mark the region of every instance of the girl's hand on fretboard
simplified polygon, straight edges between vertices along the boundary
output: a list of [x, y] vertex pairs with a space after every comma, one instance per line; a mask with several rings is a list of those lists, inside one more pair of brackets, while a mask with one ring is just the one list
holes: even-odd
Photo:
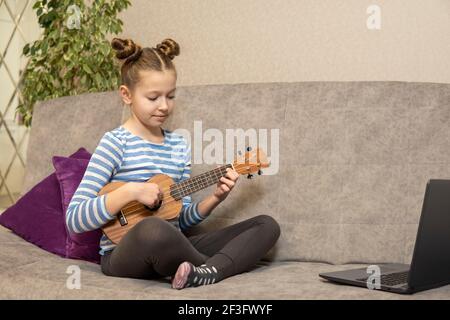
[[219, 200], [219, 201], [223, 201], [228, 195], [231, 191], [235, 185], [239, 177], [239, 175], [235, 170], [228, 168], [226, 170], [227, 172], [225, 176], [220, 178], [216, 188], [213, 194], [213, 196]]

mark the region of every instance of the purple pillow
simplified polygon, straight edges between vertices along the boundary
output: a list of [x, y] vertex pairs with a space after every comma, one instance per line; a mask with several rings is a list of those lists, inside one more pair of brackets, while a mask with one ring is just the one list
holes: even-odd
[[[97, 257], [92, 258], [90, 252], [85, 255], [83, 254], [74, 253], [72, 240], [67, 231], [65, 223], [65, 210], [63, 213], [63, 209], [60, 185], [56, 173], [52, 173], [36, 185], [24, 195], [13, 205], [4, 211], [0, 216], [0, 224], [9, 229], [27, 241], [36, 245], [47, 251], [51, 252], [63, 257], [74, 258], [85, 259], [89, 261], [99, 263], [99, 243], [97, 242]], [[86, 149], [82, 148], [70, 156], [70, 158], [79, 159], [90, 159], [91, 155]], [[89, 243], [89, 241], [79, 241], [83, 244]], [[87, 235], [88, 239], [93, 235]]]
[[[72, 198], [78, 187], [81, 181], [89, 163], [89, 159], [79, 159], [67, 157], [55, 156], [52, 159], [54, 167], [56, 170], [56, 176], [59, 182], [64, 220], [65, 218], [65, 214]], [[70, 233], [66, 227], [67, 233], [67, 257], [86, 260], [93, 262], [100, 263], [99, 244], [102, 233], [101, 229], [80, 233]]]

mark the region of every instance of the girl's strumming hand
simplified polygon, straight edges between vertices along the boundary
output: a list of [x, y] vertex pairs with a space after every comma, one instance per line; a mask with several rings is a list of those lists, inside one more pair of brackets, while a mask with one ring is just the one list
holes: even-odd
[[151, 208], [157, 206], [162, 198], [163, 195], [158, 185], [154, 183], [146, 182], [145, 183], [141, 182], [131, 182], [135, 200]]

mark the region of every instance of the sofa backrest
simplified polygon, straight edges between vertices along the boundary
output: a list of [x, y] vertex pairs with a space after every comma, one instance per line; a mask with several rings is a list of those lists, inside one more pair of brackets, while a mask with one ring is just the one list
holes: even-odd
[[[226, 200], [216, 208], [210, 217], [192, 230], [193, 234], [227, 226], [255, 215], [266, 214], [273, 216], [280, 224], [282, 233], [277, 244], [268, 255], [268, 259], [326, 262], [336, 264], [357, 262], [368, 263], [398, 262], [410, 263], [426, 184], [429, 178], [450, 178], [450, 84], [389, 82], [319, 82], [206, 85], [178, 87], [175, 110], [164, 126], [170, 130], [185, 129], [190, 133], [193, 153], [193, 175], [215, 168], [216, 163], [210, 163], [200, 156], [210, 154], [213, 143], [223, 149], [233, 145], [232, 133], [241, 128], [247, 133], [256, 132], [272, 163], [271, 169], [263, 170], [263, 175], [251, 179], [241, 176], [236, 187]], [[122, 105], [117, 91], [60, 98], [39, 103], [35, 107], [27, 156], [27, 165], [23, 194], [44, 177], [53, 171], [50, 158], [54, 155], [69, 155], [82, 146], [93, 152], [103, 133], [118, 126], [126, 120], [129, 114], [126, 106]], [[212, 186], [193, 195], [193, 200], [199, 200], [213, 191]], [[222, 163], [226, 160], [224, 153]]]

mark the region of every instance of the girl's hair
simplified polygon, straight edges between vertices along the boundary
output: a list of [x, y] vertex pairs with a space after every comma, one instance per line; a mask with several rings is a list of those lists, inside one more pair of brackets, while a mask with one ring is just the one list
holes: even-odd
[[111, 41], [112, 48], [116, 50], [116, 58], [124, 62], [121, 67], [121, 83], [127, 86], [131, 91], [139, 81], [139, 71], [144, 70], [162, 71], [169, 70], [173, 70], [176, 75], [176, 70], [172, 60], [181, 53], [178, 43], [169, 38], [164, 40], [154, 48], [147, 47], [143, 48], [130, 39], [113, 38], [112, 43]]

